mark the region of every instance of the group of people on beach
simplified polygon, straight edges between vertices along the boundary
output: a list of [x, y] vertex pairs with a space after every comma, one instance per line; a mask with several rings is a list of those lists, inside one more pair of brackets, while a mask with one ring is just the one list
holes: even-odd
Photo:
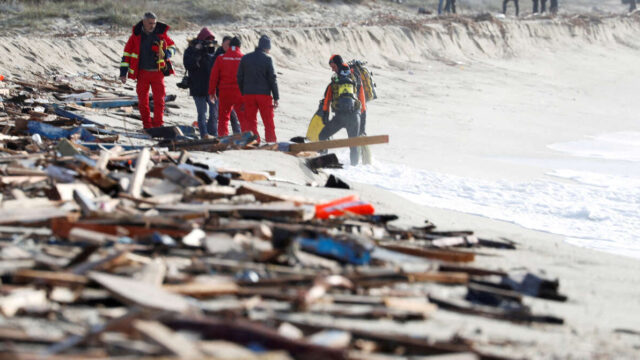
[[[201, 138], [229, 136], [229, 122], [234, 134], [250, 131], [261, 141], [257, 127], [257, 115], [259, 111], [265, 130], [264, 140], [268, 143], [277, 143], [274, 119], [274, 109], [278, 108], [279, 94], [276, 71], [270, 54], [271, 40], [266, 34], [261, 36], [254, 51], [245, 55], [241, 50], [241, 41], [239, 37], [225, 36], [218, 48], [215, 35], [206, 26], [190, 41], [183, 57], [183, 62], [188, 73], [179, 86], [189, 89], [197, 110], [197, 123]], [[166, 96], [164, 77], [175, 73], [171, 59], [176, 52], [175, 44], [168, 34], [169, 26], [157, 21], [157, 15], [147, 11], [139, 23], [135, 25], [125, 46], [120, 68], [120, 78], [123, 84], [129, 78], [137, 81], [136, 89], [142, 122], [145, 129], [164, 126], [163, 118]], [[325, 140], [344, 128], [350, 138], [364, 135], [366, 109], [363, 85], [340, 55], [332, 55], [328, 63], [334, 73], [325, 91], [322, 106], [324, 127], [319, 135], [319, 140]], [[356, 148], [351, 148], [351, 164], [358, 164], [358, 153]], [[152, 90], [154, 110], [151, 118], [149, 100], [149, 86]], [[329, 112], [335, 115], [330, 121]]]

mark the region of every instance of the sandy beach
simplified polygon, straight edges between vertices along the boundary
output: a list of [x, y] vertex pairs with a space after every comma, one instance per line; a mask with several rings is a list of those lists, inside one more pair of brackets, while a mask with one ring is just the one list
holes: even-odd
[[[259, 22], [245, 20], [228, 25], [207, 24], [217, 37], [230, 33], [241, 35], [244, 52], [252, 51], [262, 33], [271, 36], [281, 95], [280, 107], [276, 112], [276, 133], [280, 142], [303, 134], [332, 73], [327, 64], [330, 54], [367, 60], [374, 73], [379, 98], [368, 105], [367, 134], [390, 134], [390, 144], [372, 146], [374, 164], [328, 171], [347, 181], [363, 199], [373, 203], [378, 213], [399, 215], [396, 226], [418, 226], [429, 220], [442, 230], [472, 230], [480, 237], [510, 239], [518, 244], [518, 250], [483, 250], [475, 265], [506, 271], [532, 271], [560, 280], [560, 291], [570, 299], [564, 303], [525, 298], [532, 311], [564, 317], [565, 325], [522, 325], [439, 310], [426, 322], [381, 325], [390, 331], [433, 338], [449, 338], [454, 334], [475, 341], [479, 349], [505, 356], [536, 359], [635, 359], [640, 353], [640, 162], [626, 157], [579, 153], [586, 148], [567, 145], [609, 134], [640, 134], [636, 96], [640, 91], [640, 13], [626, 15], [622, 4], [618, 14], [597, 13], [589, 6], [561, 8], [560, 16], [475, 16], [481, 12], [462, 8], [462, 16], [419, 15], [412, 9], [385, 2], [373, 2], [356, 8], [353, 20], [320, 25], [317, 14]], [[0, 36], [4, 54], [0, 59], [0, 73], [9, 79], [85, 75], [115, 79], [127, 34], [123, 31], [68, 37], [48, 35], [36, 37], [17, 31]], [[274, 191], [328, 200], [350, 192], [305, 186], [324, 181], [326, 174], [312, 175], [298, 158], [269, 151], [232, 151], [221, 154], [197, 154], [204, 161], [256, 171], [271, 171], [290, 185], [276, 187]], [[181, 54], [175, 58], [179, 75], [166, 80], [169, 93], [177, 94], [179, 108], [170, 108], [165, 123], [191, 125], [196, 119], [195, 107], [187, 92], [175, 87], [182, 74]], [[313, 5], [328, 18], [336, 18], [351, 5]], [[181, 52], [200, 28], [171, 34]], [[590, 191], [586, 174], [607, 175], [599, 187]], [[462, 289], [435, 286], [427, 291], [456, 293]], [[348, 320], [350, 326], [368, 327], [367, 322]], [[639, 148], [634, 136], [625, 150]], [[336, 151], [343, 162], [347, 162], [347, 150]], [[602, 6], [610, 12], [618, 2], [611, 1]], [[122, 93], [135, 94], [130, 81]], [[101, 120], [122, 127], [121, 119]], [[143, 127], [128, 120], [127, 127]], [[528, 13], [530, 2], [520, 4]], [[317, 321], [331, 321], [318, 315]]]

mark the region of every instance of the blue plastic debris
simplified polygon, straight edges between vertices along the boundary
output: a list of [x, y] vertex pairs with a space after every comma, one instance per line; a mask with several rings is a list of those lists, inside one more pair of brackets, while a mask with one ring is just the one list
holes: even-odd
[[371, 253], [373, 249], [373, 245], [363, 243], [352, 238], [341, 239], [337, 239], [321, 236], [316, 238], [309, 238], [299, 237], [296, 239], [302, 250], [321, 256], [335, 259], [342, 262], [357, 265], [366, 265], [370, 263], [371, 259]]
[[69, 138], [73, 135], [80, 134], [80, 138], [84, 141], [96, 141], [96, 138], [87, 130], [81, 127], [70, 129], [64, 129], [44, 123], [36, 121], [28, 121], [27, 126], [30, 135], [37, 134], [48, 139], [54, 140], [58, 140], [64, 138]]
[[170, 247], [176, 246], [176, 242], [171, 236], [164, 234], [159, 233], [155, 231], [152, 235], [152, 243], [155, 244], [162, 245]]

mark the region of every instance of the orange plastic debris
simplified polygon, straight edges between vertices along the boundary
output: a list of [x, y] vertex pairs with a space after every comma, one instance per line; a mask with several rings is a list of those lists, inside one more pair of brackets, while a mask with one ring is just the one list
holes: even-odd
[[352, 213], [360, 215], [372, 215], [375, 211], [374, 207], [369, 203], [359, 200], [358, 195], [352, 195], [334, 200], [330, 202], [316, 205], [315, 208], [316, 212], [315, 217], [321, 219], [326, 219], [333, 216], [340, 216], [346, 213]]
[[0, 75], [0, 81], [3, 81], [5, 77], [2, 75]]

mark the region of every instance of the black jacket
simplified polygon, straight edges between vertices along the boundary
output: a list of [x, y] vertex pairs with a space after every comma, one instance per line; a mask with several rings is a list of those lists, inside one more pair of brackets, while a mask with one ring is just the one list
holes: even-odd
[[183, 63], [188, 72], [190, 79], [190, 96], [208, 96], [210, 73], [216, 57], [214, 56], [209, 56], [204, 49], [197, 49], [193, 46], [190, 45], [183, 55]]
[[275, 71], [274, 68], [272, 58], [261, 49], [258, 48], [253, 52], [243, 56], [238, 69], [237, 78], [240, 90], [243, 95], [248, 95], [252, 94], [261, 95], [272, 95], [274, 100], [279, 100], [279, 95]]

